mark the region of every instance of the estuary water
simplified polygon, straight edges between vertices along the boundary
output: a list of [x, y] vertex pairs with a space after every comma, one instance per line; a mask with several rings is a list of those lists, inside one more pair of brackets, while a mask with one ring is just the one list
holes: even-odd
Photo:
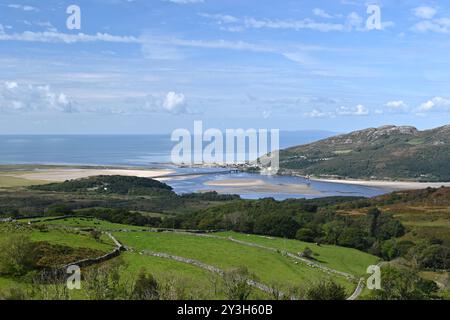
[[[310, 181], [299, 177], [281, 176], [264, 176], [246, 173], [230, 174], [213, 173], [218, 169], [196, 168], [178, 168], [170, 164], [170, 154], [175, 142], [170, 141], [170, 135], [5, 135], [0, 137], [0, 164], [49, 164], [72, 165], [100, 165], [146, 167], [159, 168], [171, 168], [178, 174], [200, 174], [165, 181], [178, 193], [185, 193], [212, 190], [232, 192], [240, 195], [244, 198], [255, 199], [259, 198], [272, 197], [278, 200], [290, 198], [313, 198], [329, 196], [358, 196], [371, 197], [392, 191], [387, 189], [344, 184]], [[321, 132], [297, 133], [290, 132], [280, 135], [280, 144], [281, 148], [307, 143], [327, 137], [332, 133]], [[258, 180], [263, 184], [271, 186], [270, 191], [239, 188], [233, 189], [207, 184], [214, 181], [233, 180], [236, 184], [240, 179], [244, 182]], [[283, 192], [283, 186], [296, 184], [303, 185], [307, 183], [315, 191], [313, 195], [309, 192], [303, 193]]]

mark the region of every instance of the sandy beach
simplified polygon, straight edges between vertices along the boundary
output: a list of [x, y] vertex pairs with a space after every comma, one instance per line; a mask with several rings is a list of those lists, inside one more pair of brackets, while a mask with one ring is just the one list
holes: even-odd
[[425, 189], [429, 187], [434, 188], [438, 188], [442, 186], [450, 187], [450, 182], [423, 182], [401, 181], [393, 181], [371, 180], [349, 180], [329, 179], [325, 179], [311, 178], [312, 181], [332, 183], [354, 185], [382, 188], [399, 191], [406, 190]]
[[147, 178], [152, 178], [172, 174], [174, 171], [167, 169], [69, 169], [71, 168], [61, 169], [37, 169], [31, 172], [21, 173], [14, 176], [29, 180], [49, 181], [58, 182], [89, 177], [103, 175], [112, 175], [133, 176]]
[[216, 187], [220, 187], [220, 189], [215, 189], [218, 193], [230, 194], [237, 193], [242, 194], [265, 193], [297, 194], [308, 195], [321, 195], [320, 191], [316, 190], [305, 184], [271, 184], [259, 179], [228, 179], [226, 180], [212, 180], [205, 183], [206, 186]]

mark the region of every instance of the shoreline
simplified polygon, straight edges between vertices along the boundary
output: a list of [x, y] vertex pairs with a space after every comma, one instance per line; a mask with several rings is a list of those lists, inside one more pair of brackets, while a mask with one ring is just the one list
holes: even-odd
[[[129, 166], [93, 165], [64, 165], [30, 164], [0, 164], [0, 175], [30, 180], [53, 182], [57, 182], [100, 175], [120, 175], [150, 178], [162, 181], [179, 180], [212, 174], [208, 172], [204, 173], [178, 173], [175, 169], [151, 167]], [[433, 188], [450, 187], [450, 182], [429, 182], [407, 181], [374, 180], [344, 179], [311, 177], [309, 180], [313, 182], [319, 182], [377, 188], [389, 191], [400, 191], [425, 189], [429, 187]], [[263, 191], [277, 192], [290, 190], [286, 193], [295, 193], [318, 194], [317, 190], [313, 190], [301, 183], [295, 184], [284, 184], [276, 185], [262, 184], [246, 181], [235, 180], [237, 181], [229, 181], [223, 185], [219, 182], [209, 181], [204, 184], [213, 187], [218, 187], [222, 189], [241, 189], [236, 191], [248, 191], [242, 189], [254, 189], [251, 191]], [[278, 176], [295, 177], [307, 179], [306, 177], [293, 174], [280, 174]], [[248, 172], [255, 174], [255, 177], [260, 175], [255, 172]], [[224, 171], [225, 167], [216, 167]], [[210, 170], [214, 166], [207, 166]], [[225, 169], [237, 169], [229, 167]], [[241, 172], [247, 172], [246, 169]]]
[[113, 175], [130, 176], [148, 178], [154, 178], [162, 176], [167, 176], [176, 172], [170, 169], [157, 168], [125, 167], [99, 166], [82, 166], [55, 166], [29, 165], [25, 166], [19, 165], [9, 165], [5, 166], [0, 166], [0, 176], [23, 179], [31, 181], [54, 182], [62, 182], [68, 180], [78, 179], [104, 175], [110, 176]]
[[311, 178], [310, 181], [320, 182], [340, 184], [355, 185], [369, 187], [373, 187], [392, 190], [397, 191], [416, 190], [425, 189], [429, 187], [434, 188], [439, 188], [443, 186], [450, 187], [450, 182], [430, 182], [400, 181], [378, 180], [369, 180], [347, 179], [338, 179], [316, 178]]

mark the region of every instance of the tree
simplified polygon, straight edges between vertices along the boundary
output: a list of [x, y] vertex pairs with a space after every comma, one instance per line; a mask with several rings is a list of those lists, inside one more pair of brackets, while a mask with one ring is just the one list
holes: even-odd
[[135, 300], [158, 300], [160, 295], [159, 292], [159, 286], [156, 280], [151, 274], [147, 275], [143, 269], [141, 269], [137, 279], [135, 282], [132, 297]]
[[306, 289], [305, 298], [308, 300], [346, 300], [346, 292], [344, 287], [331, 280], [324, 280], [326, 281], [321, 281], [313, 285]]
[[254, 232], [258, 234], [262, 234], [281, 237], [294, 238], [296, 233], [299, 228], [299, 224], [291, 216], [287, 215], [265, 214], [266, 215], [260, 216], [255, 219]]
[[439, 245], [431, 245], [428, 243], [423, 243], [418, 245], [409, 251], [408, 255], [415, 259], [420, 268], [433, 269], [447, 269], [450, 265], [450, 248], [445, 246]]
[[355, 248], [360, 250], [364, 250], [368, 248], [369, 246], [367, 239], [367, 234], [363, 231], [362, 230], [355, 227], [351, 227], [343, 230], [338, 239], [338, 245], [346, 247]]
[[395, 239], [391, 239], [383, 242], [380, 247], [380, 254], [383, 259], [389, 261], [399, 256], [399, 251], [397, 247], [397, 242]]
[[434, 282], [422, 279], [416, 272], [405, 268], [396, 268], [388, 266], [382, 269], [382, 277], [381, 290], [377, 290], [372, 292], [371, 298], [375, 300], [424, 300], [433, 298], [438, 289], [437, 285]]
[[370, 236], [375, 237], [376, 237], [378, 226], [378, 219], [381, 214], [381, 211], [377, 208], [371, 208], [368, 213], [368, 215], [370, 218], [371, 219], [370, 224]]
[[247, 300], [252, 291], [252, 288], [248, 282], [250, 275], [246, 267], [242, 267], [225, 272], [223, 279], [224, 279], [225, 294], [229, 300]]
[[298, 240], [308, 242], [313, 242], [315, 237], [315, 235], [314, 231], [308, 228], [302, 228], [298, 230], [295, 237]]

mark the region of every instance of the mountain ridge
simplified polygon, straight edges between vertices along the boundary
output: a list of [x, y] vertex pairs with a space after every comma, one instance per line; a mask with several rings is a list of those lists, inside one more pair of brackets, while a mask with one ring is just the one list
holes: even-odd
[[281, 174], [291, 174], [310, 175], [320, 177], [390, 180], [406, 180], [434, 182], [450, 182], [450, 125], [422, 131], [412, 126], [402, 126], [386, 125], [376, 128], [369, 128], [335, 136], [307, 144], [293, 147], [280, 151], [280, 162]]

